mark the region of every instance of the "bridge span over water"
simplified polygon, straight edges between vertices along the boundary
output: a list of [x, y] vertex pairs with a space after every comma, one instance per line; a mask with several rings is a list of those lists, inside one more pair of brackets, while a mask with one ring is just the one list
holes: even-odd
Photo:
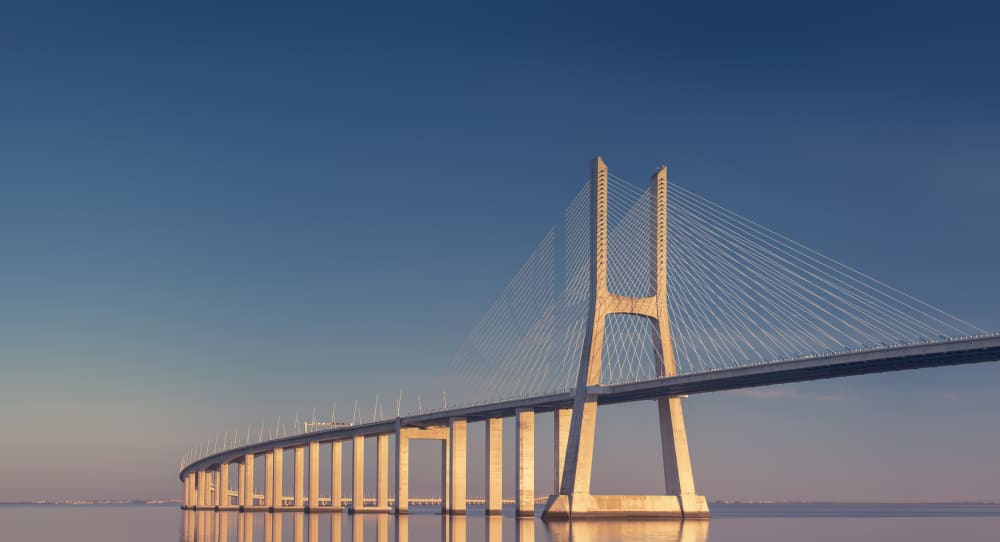
[[[416, 439], [439, 441], [442, 448], [441, 509], [446, 514], [464, 514], [467, 507], [467, 424], [485, 423], [486, 513], [501, 512], [503, 418], [514, 417], [516, 495], [512, 498], [518, 515], [535, 515], [535, 413], [553, 412], [555, 494], [546, 497], [543, 517], [708, 517], [708, 503], [695, 489], [681, 404], [685, 395], [890, 371], [1000, 361], [1000, 335], [988, 333], [672, 184], [668, 201], [666, 167], [658, 169], [644, 191], [610, 175], [602, 159], [592, 161], [590, 179], [461, 348], [445, 377], [450, 390], [466, 390], [467, 399], [451, 407], [262, 440], [226, 445], [224, 451], [194, 452], [184, 458], [180, 472], [186, 509], [407, 513], [414, 502], [409, 490], [410, 442]], [[658, 408], [665, 490], [659, 495], [596, 495], [589, 491], [598, 405], [654, 400]], [[353, 502], [354, 496], [365, 495], [365, 445], [370, 438], [377, 445], [375, 499]], [[348, 498], [343, 492], [344, 442], [351, 443], [352, 487]], [[283, 475], [286, 451], [294, 463], [291, 495], [286, 493]], [[254, 488], [257, 465], [263, 459], [264, 488]], [[331, 493], [320, 496], [320, 475], [326, 470]], [[390, 437], [395, 475], [389, 491]], [[328, 465], [320, 466], [320, 446], [328, 448]]]

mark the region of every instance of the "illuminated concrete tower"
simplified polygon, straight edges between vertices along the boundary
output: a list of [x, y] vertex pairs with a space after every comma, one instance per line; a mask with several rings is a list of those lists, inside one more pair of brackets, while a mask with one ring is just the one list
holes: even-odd
[[590, 490], [596, 425], [597, 397], [592, 391], [601, 385], [602, 354], [607, 316], [615, 314], [635, 315], [649, 319], [653, 325], [654, 348], [658, 377], [676, 374], [667, 305], [667, 170], [664, 165], [651, 177], [651, 191], [654, 198], [655, 228], [652, 272], [656, 278], [653, 296], [637, 297], [619, 295], [608, 290], [608, 170], [602, 159], [598, 157], [591, 161], [591, 247], [590, 278], [593, 289], [591, 297], [591, 320], [584, 343], [567, 440], [561, 481], [556, 495], [550, 496], [542, 516], [548, 518], [591, 517], [708, 517], [709, 511], [705, 498], [697, 494], [694, 485], [680, 397], [664, 397], [657, 400], [666, 491], [661, 495], [593, 495]]

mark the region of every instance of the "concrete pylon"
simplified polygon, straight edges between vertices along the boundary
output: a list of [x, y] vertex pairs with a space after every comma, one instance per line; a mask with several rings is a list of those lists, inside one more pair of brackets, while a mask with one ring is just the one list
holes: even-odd
[[574, 517], [707, 517], [709, 512], [706, 500], [695, 492], [680, 398], [662, 398], [657, 400], [660, 417], [660, 428], [666, 491], [661, 495], [593, 495], [590, 490], [598, 398], [591, 391], [601, 385], [602, 356], [606, 319], [611, 314], [637, 315], [649, 319], [655, 331], [653, 347], [658, 361], [657, 372], [660, 377], [676, 374], [670, 333], [667, 303], [667, 170], [664, 165], [651, 177], [651, 192], [655, 201], [655, 228], [652, 270], [656, 285], [654, 294], [645, 298], [619, 295], [608, 290], [608, 168], [599, 156], [591, 161], [591, 243], [590, 282], [593, 288], [590, 300], [591, 320], [584, 343], [569, 428], [561, 480], [556, 494], [549, 497], [542, 517], [549, 519], [566, 519]]

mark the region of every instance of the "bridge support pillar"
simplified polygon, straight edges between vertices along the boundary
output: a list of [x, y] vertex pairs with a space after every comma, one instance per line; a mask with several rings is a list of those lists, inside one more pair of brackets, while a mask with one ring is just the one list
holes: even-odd
[[361, 435], [357, 435], [353, 437], [353, 456], [352, 460], [353, 474], [352, 484], [353, 484], [351, 512], [358, 512], [364, 508], [364, 463], [365, 437]]
[[402, 428], [397, 422], [396, 435], [396, 458], [395, 481], [395, 491], [396, 501], [394, 510], [397, 515], [408, 514], [409, 496], [409, 459], [410, 453], [409, 440], [409, 432], [406, 428]]
[[246, 463], [242, 461], [238, 463], [237, 497], [236, 500], [236, 504], [241, 510], [244, 505], [244, 498], [246, 494]]
[[389, 509], [389, 434], [380, 434], [376, 437], [377, 445], [377, 484], [376, 507], [384, 511]]
[[222, 507], [230, 506], [231, 503], [228, 492], [229, 482], [229, 463], [224, 463], [220, 465], [216, 482], [216, 506], [221, 508]]
[[309, 444], [309, 498], [308, 509], [313, 510], [319, 508], [319, 473], [320, 445], [318, 441], [314, 441]]
[[274, 494], [272, 498], [272, 508], [279, 509], [284, 507], [284, 486], [283, 479], [284, 469], [283, 464], [284, 452], [284, 448], [277, 448], [273, 451], [274, 457], [273, 463], [274, 471]]
[[517, 409], [516, 414], [516, 430], [515, 437], [517, 445], [517, 452], [515, 458], [515, 466], [517, 489], [516, 516], [534, 516], [534, 426], [535, 414], [533, 410], [527, 409]]
[[352, 504], [349, 510], [352, 513], [383, 513], [392, 511], [388, 505], [388, 435], [376, 435], [377, 455], [377, 462], [376, 466], [377, 476], [376, 501], [375, 506], [365, 506], [364, 483], [365, 437], [361, 435], [356, 435], [353, 440], [353, 487]]
[[449, 441], [448, 428], [443, 428], [446, 436], [441, 442], [441, 510], [441, 514], [446, 514], [448, 509], [448, 503], [450, 503], [451, 481], [450, 450]]
[[667, 495], [676, 495], [684, 518], [701, 518], [710, 516], [706, 498], [697, 494], [695, 487], [680, 397], [670, 397], [657, 400], [666, 491]]
[[342, 479], [343, 469], [342, 462], [343, 460], [342, 441], [333, 441], [331, 444], [331, 506], [335, 509], [340, 509], [342, 505]]
[[255, 475], [255, 458], [254, 454], [246, 454], [244, 458], [244, 463], [246, 474], [245, 494], [241, 495], [241, 505], [244, 507], [251, 507], [255, 506], [254, 496], [255, 490], [255, 485], [254, 481]]
[[449, 476], [451, 483], [447, 511], [451, 514], [465, 514], [467, 506], [466, 496], [467, 486], [467, 421], [463, 418], [452, 418], [449, 423], [449, 447], [451, 471]]
[[206, 481], [205, 488], [206, 486], [205, 507], [208, 508], [213, 508], [215, 500], [214, 487], [214, 480], [213, 471], [207, 469], [205, 473]]
[[447, 511], [448, 480], [449, 476], [447, 471], [448, 439], [449, 428], [443, 427], [432, 427], [428, 428], [412, 427], [404, 427], [397, 423], [396, 428], [396, 466], [395, 491], [396, 501], [394, 510], [397, 515], [408, 515], [410, 498], [409, 485], [410, 441], [415, 439], [430, 440], [440, 440], [442, 444], [442, 465], [445, 470], [442, 471], [442, 513]]
[[192, 492], [193, 480], [193, 474], [189, 473], [184, 477], [183, 484], [183, 503], [182, 508], [186, 510], [193, 506]]
[[486, 479], [485, 483], [486, 493], [486, 501], [485, 510], [488, 515], [502, 513], [502, 481], [503, 459], [502, 447], [503, 433], [503, 418], [491, 418], [486, 420], [485, 443], [486, 461]]
[[553, 486], [553, 494], [558, 494], [560, 490], [560, 486], [565, 463], [565, 459], [572, 409], [558, 409], [553, 412], [553, 420], [554, 424], [553, 431], [554, 442], [553, 444], [554, 456], [553, 473], [554, 477]]
[[272, 450], [265, 453], [265, 477], [264, 500], [264, 507], [271, 508], [274, 504], [273, 500], [274, 492], [274, 454]]
[[207, 509], [212, 506], [213, 489], [212, 488], [212, 472], [207, 470], [203, 471], [204, 481], [204, 491], [201, 497], [201, 502], [200, 504], [202, 508]]
[[304, 506], [304, 480], [305, 458], [305, 446], [296, 446], [294, 450], [293, 490], [293, 508], [301, 510]]
[[207, 494], [205, 475], [205, 471], [199, 471], [196, 473], [195, 504], [196, 508], [203, 509], [206, 505], [206, 492]]

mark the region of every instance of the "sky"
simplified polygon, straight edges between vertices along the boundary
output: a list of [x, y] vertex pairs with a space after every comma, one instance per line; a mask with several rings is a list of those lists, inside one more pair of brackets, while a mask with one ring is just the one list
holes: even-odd
[[[368, 411], [376, 393], [393, 398], [405, 384], [440, 370], [585, 180], [590, 158], [600, 153], [619, 176], [642, 180], [663, 162], [685, 187], [983, 328], [1000, 331], [1000, 270], [994, 205], [1000, 195], [1000, 76], [994, 68], [1000, 48], [1000, 8], [983, 3], [760, 2], [554, 3], [416, 3], [363, 5], [97, 1], [4, 3], [0, 14], [0, 500], [181, 496], [177, 462], [193, 443], [266, 419], [327, 416], [333, 402], [346, 417], [357, 398]], [[1000, 500], [999, 365], [988, 364], [877, 375], [695, 396], [684, 403], [697, 485], [709, 499], [836, 500]], [[601, 409], [594, 483], [597, 492], [658, 491], [658, 441], [652, 403]], [[545, 417], [539, 417], [539, 455], [551, 443]], [[539, 460], [539, 487], [546, 487], [549, 466]], [[482, 482], [470, 474], [470, 496]]]

